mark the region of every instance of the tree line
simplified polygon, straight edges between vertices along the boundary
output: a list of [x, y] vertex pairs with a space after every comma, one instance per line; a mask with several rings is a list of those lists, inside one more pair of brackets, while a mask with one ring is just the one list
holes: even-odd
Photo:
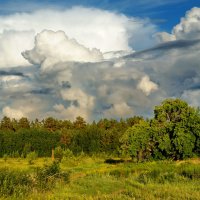
[[64, 150], [69, 150], [75, 155], [79, 154], [83, 152], [88, 155], [99, 154], [104, 154], [118, 156], [130, 157], [138, 161], [149, 160], [154, 159], [158, 160], [163, 159], [183, 159], [200, 155], [200, 116], [199, 109], [189, 106], [186, 102], [179, 99], [166, 99], [159, 105], [155, 107], [153, 119], [145, 119], [140, 116], [134, 116], [130, 118], [118, 120], [112, 119], [102, 119], [97, 122], [87, 123], [81, 116], [77, 117], [75, 121], [54, 119], [53, 117], [49, 117], [43, 120], [38, 120], [30, 121], [24, 117], [19, 120], [3, 117], [0, 123], [0, 156], [8, 155], [15, 157], [19, 156], [24, 157], [29, 153], [35, 151], [40, 157], [47, 156], [51, 156], [51, 152], [52, 148], [60, 147]]

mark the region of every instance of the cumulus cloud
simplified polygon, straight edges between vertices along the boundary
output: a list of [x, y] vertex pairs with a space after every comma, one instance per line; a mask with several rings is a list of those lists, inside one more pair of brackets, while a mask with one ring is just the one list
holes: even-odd
[[21, 52], [27, 49], [32, 48], [34, 39], [34, 33], [31, 31], [18, 31], [12, 30], [6, 31], [4, 30], [0, 35], [0, 68], [4, 68], [16, 66], [29, 66], [30, 64], [29, 62], [24, 59], [21, 55]]
[[151, 94], [150, 93], [157, 90], [158, 89], [158, 85], [150, 80], [150, 79], [146, 74], [140, 81], [137, 86], [137, 88], [143, 91], [147, 96]]
[[23, 97], [19, 97], [15, 99], [16, 100], [12, 102], [11, 105], [7, 106], [4, 106], [2, 110], [2, 115], [7, 116], [11, 118], [14, 118], [19, 119], [22, 117], [27, 117], [33, 119], [39, 117], [41, 117], [40, 112], [40, 108], [41, 110], [43, 106], [44, 108], [44, 103], [39, 99], [33, 96], [28, 96], [24, 95]]
[[[24, 31], [33, 31], [36, 33], [40, 32], [45, 29], [56, 31], [60, 30], [64, 31], [69, 38], [75, 38], [77, 42], [89, 48], [95, 48], [99, 49], [103, 52], [109, 51], [128, 50], [132, 48], [130, 45], [129, 40], [130, 38], [136, 45], [138, 40], [142, 40], [143, 36], [145, 37], [146, 45], [152, 44], [152, 40], [149, 40], [152, 34], [156, 32], [156, 26], [150, 22], [146, 23], [146, 20], [139, 19], [135, 18], [133, 23], [131, 18], [125, 17], [125, 15], [103, 10], [92, 8], [75, 7], [65, 10], [41, 10], [30, 13], [20, 13], [14, 14], [7, 16], [0, 17], [0, 34], [5, 30]], [[138, 35], [138, 31], [142, 34], [142, 38]]]
[[31, 50], [23, 52], [22, 54], [30, 63], [38, 65], [41, 65], [42, 69], [44, 70], [58, 63], [63, 62], [68, 62], [72, 61], [77, 62], [97, 62], [101, 60], [102, 60], [103, 56], [99, 50], [95, 49], [90, 50], [82, 45], [79, 44], [76, 40], [72, 39], [68, 39], [68, 38], [63, 31], [59, 31], [55, 32], [49, 30], [45, 30], [38, 34], [37, 35], [35, 39], [35, 47]]
[[[163, 100], [170, 97], [177, 97], [185, 99], [192, 105], [199, 106], [200, 70], [199, 66], [200, 60], [199, 54], [200, 50], [200, 41], [196, 35], [193, 40], [188, 38], [189, 32], [184, 36], [179, 37], [173, 30], [172, 34], [164, 33], [160, 35], [160, 44], [140, 51], [134, 51], [134, 45], [129, 34], [142, 30], [142, 25], [137, 28], [132, 32], [127, 26], [130, 25], [128, 18], [122, 15], [96, 9], [74, 8], [70, 10], [53, 12], [49, 10], [45, 12], [39, 11], [27, 14], [19, 14], [5, 17], [5, 24], [0, 27], [9, 28], [14, 27], [15, 31], [27, 31], [33, 28], [33, 32], [37, 33], [35, 40], [35, 45], [31, 38], [30, 46], [23, 50], [23, 54], [30, 63], [28, 68], [25, 63], [18, 67], [5, 69], [0, 70], [0, 88], [1, 96], [0, 107], [2, 111], [1, 115], [6, 114], [12, 117], [16, 115], [17, 117], [24, 116], [31, 118], [43, 118], [49, 116], [60, 118], [74, 119], [79, 115], [90, 121], [104, 117], [120, 118], [135, 115], [151, 116], [153, 108]], [[114, 26], [110, 25], [105, 28], [104, 23], [101, 19], [102, 15], [113, 20]], [[48, 31], [37, 32], [46, 20], [49, 29], [51, 25], [59, 23]], [[79, 21], [80, 17], [71, 18], [79, 11], [82, 15], [84, 24], [82, 27]], [[89, 25], [85, 22], [94, 15], [97, 27], [98, 28], [94, 28], [93, 20], [88, 21]], [[200, 12], [195, 8], [187, 13], [185, 19], [190, 15], [188, 13], [195, 12], [197, 16]], [[193, 26], [188, 26], [193, 35], [198, 29]], [[64, 23], [60, 16], [64, 17], [68, 16], [69, 22]], [[50, 18], [53, 16], [55, 21], [51, 22], [47, 22], [45, 16]], [[111, 34], [115, 32], [119, 36], [118, 40]], [[42, 23], [37, 24], [34, 20], [32, 16]], [[33, 23], [29, 25], [26, 20], [31, 19]], [[69, 28], [69, 24], [73, 22], [75, 27]], [[25, 25], [20, 21], [24, 15]], [[8, 19], [15, 19], [14, 22], [9, 22]], [[88, 28], [88, 37], [84, 34]], [[149, 31], [147, 39], [150, 41], [150, 36]], [[93, 50], [93, 46], [101, 50]], [[84, 41], [81, 34], [83, 29], [83, 31]], [[199, 26], [196, 21], [194, 26]], [[52, 12], [52, 16], [46, 14]], [[3, 23], [0, 16], [0, 24]], [[192, 23], [190, 19], [186, 23]], [[63, 29], [59, 28], [62, 24]], [[58, 28], [63, 31], [57, 31]], [[88, 40], [91, 35], [91, 41]], [[112, 40], [111, 44], [108, 40]]]
[[182, 17], [180, 23], [176, 25], [173, 29], [171, 34], [165, 32], [161, 32], [156, 34], [155, 35], [160, 42], [163, 42], [177, 40], [193, 40], [200, 39], [200, 33], [199, 35], [200, 29], [200, 8], [196, 7], [194, 7], [186, 13], [185, 17]]
[[174, 27], [172, 32], [174, 36], [175, 34], [176, 39], [200, 39], [200, 33], [199, 35], [200, 29], [200, 8], [194, 7], [194, 8], [187, 12], [184, 18], [182, 18], [180, 23]]
[[104, 117], [109, 118], [113, 118], [114, 116], [114, 119], [117, 115], [118, 118], [123, 117], [133, 116], [134, 112], [133, 113], [133, 108], [132, 108], [129, 106], [128, 106], [126, 102], [122, 102], [122, 103], [112, 105], [112, 107], [108, 109], [103, 112]]
[[[4, 101], [2, 106], [2, 111], [1, 116], [7, 116], [12, 118], [16, 118], [18, 119], [22, 117], [27, 117], [30, 119], [37, 119], [35, 118], [44, 119], [42, 118], [49, 116], [47, 115], [49, 108], [50, 103], [51, 105], [51, 100], [48, 100], [49, 96], [48, 98], [46, 95], [44, 99], [41, 95], [36, 95], [28, 93], [26, 90], [18, 93], [10, 91]], [[8, 101], [8, 99], [12, 99], [12, 101]]]
[[23, 112], [22, 113], [22, 109], [18, 108], [20, 109], [15, 109], [9, 107], [9, 106], [5, 106], [7, 107], [4, 107], [2, 111], [4, 116], [6, 116], [12, 118], [19, 119], [25, 116]]

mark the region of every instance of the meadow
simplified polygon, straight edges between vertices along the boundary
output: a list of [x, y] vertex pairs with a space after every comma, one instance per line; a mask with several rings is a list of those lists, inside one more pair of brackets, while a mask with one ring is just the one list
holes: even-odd
[[200, 200], [200, 109], [191, 107], [187, 103], [179, 99], [167, 99], [154, 109], [154, 117], [151, 119], [144, 119], [143, 117], [135, 116], [130, 118], [118, 120], [112, 119], [102, 119], [97, 122], [87, 123], [81, 116], [77, 117], [75, 121], [65, 120], [60, 120], [49, 117], [41, 121], [38, 120], [30, 121], [26, 118], [22, 118], [18, 120], [12, 119], [5, 117], [0, 121], [0, 199], [23, 200], [48, 200], [83, 199], [88, 200], [111, 199], [116, 200], [125, 199], [152, 200]]
[[141, 199], [145, 200], [164, 199], [172, 199], [177, 200], [192, 199], [196, 200], [200, 199], [200, 159], [190, 159], [182, 161], [163, 161], [141, 162], [139, 163], [128, 160], [122, 160], [117, 158], [113, 159], [109, 159], [105, 162], [107, 156], [89, 156], [82, 154], [78, 156], [63, 157], [60, 163], [53, 163], [51, 158], [37, 158], [31, 162], [26, 158], [0, 158], [0, 199], [10, 199], [21, 200], [19, 199], [45, 200], [56, 199], [54, 200], [75, 199], [95, 199]]

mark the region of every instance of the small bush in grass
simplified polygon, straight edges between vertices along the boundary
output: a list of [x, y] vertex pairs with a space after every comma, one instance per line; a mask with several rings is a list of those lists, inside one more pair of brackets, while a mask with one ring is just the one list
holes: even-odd
[[67, 149], [63, 151], [63, 156], [67, 158], [72, 158], [74, 156], [72, 151], [69, 149]]
[[59, 164], [59, 162], [54, 162], [50, 165], [46, 165], [42, 168], [37, 168], [36, 175], [37, 184], [39, 188], [44, 189], [50, 189], [55, 183], [57, 179], [63, 180], [65, 182], [69, 182], [69, 172], [61, 172]]
[[34, 161], [37, 159], [38, 155], [35, 151], [28, 153], [27, 155], [28, 163], [31, 164], [29, 165], [34, 164]]

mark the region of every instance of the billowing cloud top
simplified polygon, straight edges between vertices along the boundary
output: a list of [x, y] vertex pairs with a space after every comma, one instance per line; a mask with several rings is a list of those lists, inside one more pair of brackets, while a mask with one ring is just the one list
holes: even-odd
[[183, 98], [193, 105], [199, 106], [200, 94], [200, 39], [199, 35], [200, 19], [200, 8], [194, 8], [187, 12], [185, 17], [181, 19], [180, 23], [174, 27], [171, 33], [159, 32], [156, 26], [146, 19], [130, 18], [124, 15], [98, 9], [90, 8], [76, 7], [64, 11], [52, 10], [42, 10], [30, 13], [20, 13], [7, 16], [0, 16], [0, 82], [1, 99], [0, 103], [1, 115], [18, 118], [25, 116], [31, 118], [43, 118], [49, 116], [60, 118], [74, 119], [79, 115], [88, 120], [98, 119], [104, 117], [113, 118], [128, 117], [134, 115], [150, 116], [154, 106], [165, 98], [174, 97]]
[[79, 44], [76, 40], [72, 39], [68, 39], [68, 38], [63, 31], [59, 31], [55, 32], [45, 30], [47, 31], [43, 31], [36, 36], [35, 41], [35, 47], [31, 50], [23, 52], [22, 54], [26, 60], [27, 59], [31, 64], [40, 65], [44, 70], [54, 65], [61, 62], [68, 62], [72, 61], [77, 62], [97, 62], [101, 60], [102, 60], [103, 56], [101, 52], [99, 50], [95, 49], [90, 50], [82, 45]]

